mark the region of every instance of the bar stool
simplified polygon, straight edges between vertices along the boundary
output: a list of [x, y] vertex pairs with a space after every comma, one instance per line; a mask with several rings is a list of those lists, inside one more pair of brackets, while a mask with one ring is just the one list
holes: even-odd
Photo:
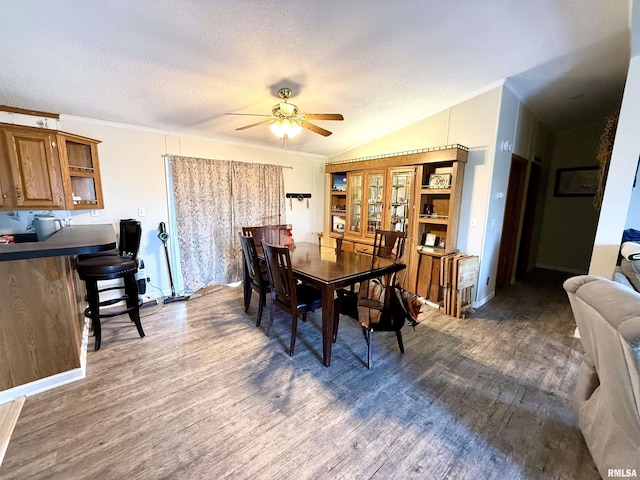
[[[136, 326], [140, 337], [145, 337], [140, 320], [139, 309], [141, 302], [138, 295], [138, 286], [135, 278], [138, 268], [136, 258], [139, 247], [141, 232], [140, 222], [129, 220], [123, 220], [120, 225], [121, 232], [119, 250], [119, 255], [86, 256], [78, 259], [76, 269], [81, 280], [85, 281], [88, 306], [84, 312], [85, 316], [91, 318], [95, 341], [94, 350], [99, 350], [101, 343], [101, 318], [109, 318], [128, 313], [131, 320]], [[100, 292], [124, 289], [124, 295], [116, 298], [100, 301]], [[97, 281], [119, 279], [123, 279], [123, 286], [117, 286], [99, 289]], [[122, 301], [126, 301], [126, 308], [115, 311], [100, 312], [101, 307], [113, 305]]]

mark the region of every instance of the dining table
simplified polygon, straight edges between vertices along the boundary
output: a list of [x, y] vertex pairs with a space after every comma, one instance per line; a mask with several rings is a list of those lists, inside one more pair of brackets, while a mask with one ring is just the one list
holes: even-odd
[[295, 278], [320, 290], [322, 297], [322, 332], [323, 366], [328, 367], [331, 362], [332, 345], [334, 322], [334, 299], [336, 289], [347, 287], [366, 280], [397, 272], [406, 268], [405, 264], [385, 259], [376, 259], [376, 265], [372, 266], [372, 256], [348, 251], [342, 251], [308, 242], [298, 242], [289, 248], [292, 268]]

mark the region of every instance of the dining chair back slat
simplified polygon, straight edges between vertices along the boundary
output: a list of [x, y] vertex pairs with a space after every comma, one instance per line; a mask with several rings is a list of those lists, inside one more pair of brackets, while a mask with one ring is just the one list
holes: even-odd
[[270, 289], [266, 265], [260, 262], [257, 252], [254, 237], [240, 234], [240, 240], [242, 248], [244, 263], [244, 279], [245, 283], [244, 288], [244, 298], [245, 312], [248, 311], [251, 298], [251, 292], [254, 291], [259, 294], [259, 304], [256, 325], [260, 327], [263, 308], [266, 303], [266, 296]]
[[307, 313], [321, 307], [321, 296], [320, 291], [313, 287], [303, 284], [297, 284], [294, 275], [288, 248], [267, 243], [263, 241], [262, 245], [270, 283], [272, 300], [269, 324], [266, 331], [268, 335], [273, 324], [276, 307], [290, 314], [292, 319], [291, 328], [291, 339], [289, 353], [291, 357], [294, 352], [297, 329], [297, 319], [300, 314], [305, 321]]

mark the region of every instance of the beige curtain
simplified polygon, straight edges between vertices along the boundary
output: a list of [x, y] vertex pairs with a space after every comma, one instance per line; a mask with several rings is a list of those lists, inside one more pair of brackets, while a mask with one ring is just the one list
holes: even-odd
[[233, 282], [242, 279], [242, 258], [238, 235], [243, 226], [285, 223], [284, 187], [282, 166], [171, 156], [171, 165], [178, 243], [183, 280], [186, 292], [193, 292], [208, 285]]
[[232, 162], [232, 179], [234, 218], [236, 232], [241, 231], [241, 227], [246, 226], [268, 225], [285, 223], [285, 197], [282, 167], [273, 165]]

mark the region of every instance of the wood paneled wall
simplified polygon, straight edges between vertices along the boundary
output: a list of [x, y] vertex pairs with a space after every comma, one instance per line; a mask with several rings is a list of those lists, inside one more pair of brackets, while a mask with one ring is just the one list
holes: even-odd
[[80, 350], [82, 330], [82, 290], [69, 257], [51, 257], [45, 258], [0, 262], [0, 357], [0, 391], [80, 367]]

